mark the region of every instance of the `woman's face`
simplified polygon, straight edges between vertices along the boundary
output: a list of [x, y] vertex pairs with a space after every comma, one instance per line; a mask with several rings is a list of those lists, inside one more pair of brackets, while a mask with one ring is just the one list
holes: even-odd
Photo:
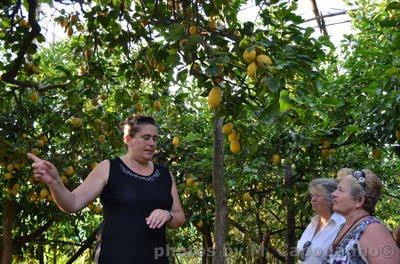
[[332, 193], [333, 199], [333, 211], [337, 212], [343, 215], [344, 216], [348, 215], [352, 212], [357, 208], [356, 206], [358, 203], [350, 193], [351, 189], [351, 178], [349, 178], [353, 176], [348, 176], [344, 178], [343, 178], [339, 183], [336, 191]]
[[325, 197], [322, 191], [318, 188], [312, 187], [311, 190], [311, 202], [312, 208], [314, 212], [319, 214], [325, 212], [330, 212], [331, 210], [329, 203]]
[[144, 124], [146, 125], [141, 125], [139, 130], [134, 137], [127, 141], [128, 148], [133, 151], [134, 155], [141, 159], [148, 161], [152, 160], [153, 157], [156, 150], [157, 144], [158, 130], [156, 126], [149, 124]]

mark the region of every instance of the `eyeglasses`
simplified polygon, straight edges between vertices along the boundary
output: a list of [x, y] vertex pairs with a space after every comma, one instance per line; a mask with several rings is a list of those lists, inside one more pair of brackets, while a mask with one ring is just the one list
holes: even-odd
[[308, 250], [308, 248], [311, 246], [312, 242], [311, 241], [307, 241], [303, 246], [303, 249], [299, 252], [298, 256], [301, 261], [303, 261], [307, 258], [307, 254], [306, 254]]
[[361, 186], [364, 188], [365, 188], [366, 184], [365, 173], [363, 171], [357, 170], [353, 172], [352, 171], [352, 176], [356, 178]]

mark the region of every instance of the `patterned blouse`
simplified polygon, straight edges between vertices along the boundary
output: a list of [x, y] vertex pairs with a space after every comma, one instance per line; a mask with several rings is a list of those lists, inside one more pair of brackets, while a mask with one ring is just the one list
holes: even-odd
[[322, 264], [365, 264], [367, 263], [363, 253], [360, 254], [360, 249], [359, 240], [369, 224], [374, 223], [383, 223], [376, 218], [372, 216], [368, 216], [365, 220], [357, 224], [357, 226], [350, 230], [340, 242], [334, 250], [332, 245], [328, 252], [328, 254]]

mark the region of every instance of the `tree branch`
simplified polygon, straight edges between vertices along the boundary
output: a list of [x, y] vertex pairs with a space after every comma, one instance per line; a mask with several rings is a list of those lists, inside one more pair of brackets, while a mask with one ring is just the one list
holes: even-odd
[[49, 221], [32, 233], [28, 235], [20, 237], [15, 240], [15, 247], [17, 248], [21, 247], [26, 243], [28, 243], [36, 239], [44, 233], [54, 222], [54, 220], [49, 220]]
[[96, 234], [98, 230], [99, 229], [97, 229], [92, 232], [92, 233], [88, 238], [83, 244], [75, 253], [66, 263], [66, 264], [70, 264], [74, 262], [84, 251], [92, 245], [96, 238]]
[[[285, 262], [285, 255], [282, 253], [277, 249], [271, 246], [269, 242], [269, 239], [271, 232], [269, 232], [263, 237], [263, 241], [261, 241], [262, 244], [266, 245], [268, 252], [270, 252], [274, 257], [283, 262], [284, 260]], [[250, 239], [257, 244], [260, 244], [260, 241], [259, 241], [255, 238], [250, 236], [248, 230], [246, 230], [246, 228], [242, 226], [238, 223], [233, 220], [232, 218], [228, 218], [229, 223], [236, 228], [241, 232], [247, 236], [249, 236]]]
[[39, 91], [43, 91], [60, 88], [64, 88], [70, 84], [71, 84], [71, 81], [66, 83], [58, 84], [53, 84], [45, 85], [38, 83], [30, 82], [15, 80], [11, 80], [9, 81], [4, 81], [6, 82], [14, 85], [19, 87], [17, 88], [33, 88]]

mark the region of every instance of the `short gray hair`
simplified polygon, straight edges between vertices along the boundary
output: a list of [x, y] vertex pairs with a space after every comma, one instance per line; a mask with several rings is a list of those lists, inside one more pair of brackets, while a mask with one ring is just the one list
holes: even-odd
[[322, 192], [324, 197], [327, 201], [330, 207], [331, 212], [332, 211], [333, 203], [332, 193], [337, 189], [338, 182], [335, 179], [331, 178], [317, 178], [313, 180], [312, 180], [309, 185], [309, 192], [311, 193], [312, 188], [316, 188]]

